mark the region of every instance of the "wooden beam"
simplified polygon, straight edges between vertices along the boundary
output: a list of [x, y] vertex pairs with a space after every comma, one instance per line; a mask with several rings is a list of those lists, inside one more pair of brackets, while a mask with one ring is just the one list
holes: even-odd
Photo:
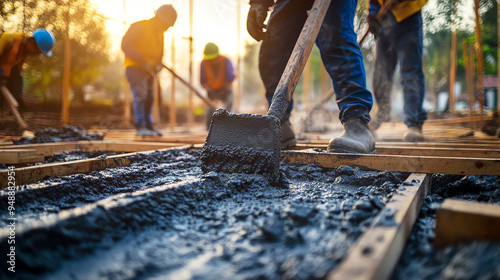
[[43, 154], [46, 157], [58, 153], [79, 149], [86, 151], [122, 152], [135, 152], [159, 149], [162, 149], [174, 147], [185, 146], [185, 143], [173, 143], [151, 142], [128, 142], [106, 141], [77, 141], [73, 142], [46, 143], [40, 144], [16, 145], [0, 147], [3, 149], [32, 149], [39, 153]]
[[446, 199], [437, 211], [436, 216], [435, 238], [434, 242], [436, 247], [441, 248], [452, 245], [456, 245], [463, 242], [469, 242], [481, 240], [500, 241], [500, 205], [494, 205], [492, 204]]
[[21, 164], [39, 162], [44, 161], [44, 157], [43, 154], [39, 153], [34, 149], [0, 149], [0, 164]]
[[412, 156], [375, 155], [367, 154], [350, 154], [328, 153], [302, 152], [286, 151], [282, 153], [282, 158], [287, 164], [300, 165], [314, 164], [326, 168], [334, 168], [343, 165], [347, 165], [364, 169], [386, 170], [397, 172], [408, 172], [448, 174], [463, 175], [500, 175], [500, 159], [470, 158], [448, 157]]
[[[112, 156], [105, 158], [98, 158], [58, 163], [52, 163], [35, 166], [19, 168], [15, 168], [16, 178], [16, 185], [19, 186], [32, 183], [55, 176], [65, 176], [77, 173], [83, 173], [110, 168], [120, 167], [129, 165], [131, 162], [130, 157], [137, 154], [147, 154], [156, 152], [157, 150], [149, 151], [135, 153], [130, 153]], [[0, 189], [4, 189], [8, 184], [8, 170], [2, 170], [0, 173]], [[180, 147], [177, 149], [186, 148], [190, 146], [185, 146], [184, 147]], [[163, 149], [159, 151], [165, 151], [170, 149]]]
[[[405, 247], [406, 241], [410, 235], [414, 224], [417, 218], [430, 186], [430, 175], [422, 174], [411, 174], [406, 181], [402, 188], [395, 193], [385, 207], [377, 216], [372, 223], [372, 226], [362, 235], [354, 246], [349, 250], [348, 254], [342, 262], [329, 274], [327, 279], [389, 279]], [[393, 214], [393, 219], [391, 219], [391, 211]]]
[[[452, 157], [482, 158], [495, 158], [500, 159], [500, 147], [497, 149], [471, 148], [456, 148], [424, 147], [411, 147], [383, 145], [379, 146], [376, 146], [376, 155], [397, 155], [420, 156], [429, 156]], [[315, 148], [327, 151], [327, 145], [298, 144], [293, 150], [303, 150]]]

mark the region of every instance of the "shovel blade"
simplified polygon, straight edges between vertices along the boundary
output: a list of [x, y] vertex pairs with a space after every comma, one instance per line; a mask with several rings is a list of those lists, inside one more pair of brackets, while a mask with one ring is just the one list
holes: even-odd
[[252, 174], [256, 173], [264, 175], [273, 183], [277, 183], [279, 179], [280, 145], [281, 141], [281, 133], [280, 120], [274, 116], [250, 114], [236, 114], [230, 113], [223, 109], [218, 109], [213, 115], [209, 133], [202, 151], [201, 159], [203, 172], [206, 173], [213, 171], [227, 173], [243, 173]]

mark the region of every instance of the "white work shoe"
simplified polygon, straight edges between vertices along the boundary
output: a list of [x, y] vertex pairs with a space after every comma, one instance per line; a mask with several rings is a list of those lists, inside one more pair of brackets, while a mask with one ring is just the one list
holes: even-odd
[[158, 136], [156, 132], [147, 128], [143, 127], [141, 127], [136, 129], [136, 136]]

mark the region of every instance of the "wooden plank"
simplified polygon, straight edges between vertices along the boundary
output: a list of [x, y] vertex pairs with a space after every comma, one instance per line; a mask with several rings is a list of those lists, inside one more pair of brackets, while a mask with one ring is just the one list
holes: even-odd
[[[369, 230], [364, 233], [350, 250], [345, 259], [329, 274], [327, 279], [388, 279], [391, 275], [405, 247], [406, 241], [410, 235], [414, 224], [417, 218], [426, 196], [429, 188], [431, 179], [429, 174], [414, 174], [409, 176], [402, 188], [396, 192], [386, 206], [377, 216], [374, 220]], [[387, 214], [395, 210], [393, 219], [387, 219]]]
[[60, 153], [65, 151], [69, 151], [73, 150], [78, 149], [78, 143], [80, 142], [60, 142], [56, 143], [48, 143], [34, 144], [18, 145], [14, 145], [6, 147], [2, 147], [2, 149], [34, 149], [37, 153], [41, 153], [42, 155], [46, 157], [51, 156], [56, 153]]
[[322, 153], [308, 152], [284, 151], [282, 154], [282, 159], [289, 164], [299, 165], [314, 164], [321, 167], [330, 168], [346, 165], [367, 169], [384, 170], [399, 172], [435, 173], [442, 174], [469, 175], [500, 175], [500, 159], [470, 158], [448, 157], [410, 156], [376, 155], [358, 154]]
[[441, 248], [452, 245], [456, 245], [463, 242], [470, 242], [479, 240], [483, 241], [485, 240], [496, 241], [500, 241], [500, 205], [473, 202], [449, 199], [446, 199], [437, 211], [436, 216], [435, 238], [434, 242], [436, 247]]
[[[474, 148], [470, 149], [462, 148], [450, 148], [428, 147], [430, 148], [422, 147], [398, 147], [384, 146], [380, 147], [376, 146], [376, 153], [379, 155], [399, 155], [422, 156], [430, 156], [453, 157], [483, 158], [500, 158], [500, 149], [478, 149]], [[327, 151], [327, 145], [318, 145], [300, 144], [292, 148], [292, 150], [303, 150], [315, 148]]]
[[0, 164], [21, 164], [39, 162], [44, 160], [43, 154], [39, 153], [34, 149], [0, 149]]
[[186, 145], [181, 143], [143, 142], [132, 142], [128, 141], [124, 142], [112, 141], [76, 141], [74, 142], [42, 143], [40, 144], [14, 145], [0, 148], [4, 149], [34, 149], [39, 153], [41, 153], [45, 156], [51, 156], [56, 153], [60, 153], [65, 151], [69, 151], [77, 149], [81, 149], [85, 151], [93, 151], [116, 152], [135, 152], [183, 146]]
[[[155, 150], [149, 151], [134, 153], [130, 153], [112, 156], [106, 158], [79, 160], [70, 162], [52, 163], [29, 167], [17, 168], [15, 170], [15, 178], [17, 186], [34, 183], [40, 180], [56, 176], [66, 176], [70, 174], [92, 172], [90, 171], [126, 166], [131, 163], [129, 157], [138, 154], [146, 154], [155, 152]], [[8, 170], [2, 170], [0, 173], [0, 190], [6, 187], [8, 183]], [[163, 149], [160, 151], [163, 151], [177, 148], [170, 148], [168, 149]], [[179, 148], [177, 149], [186, 148], [190, 146], [184, 146]]]

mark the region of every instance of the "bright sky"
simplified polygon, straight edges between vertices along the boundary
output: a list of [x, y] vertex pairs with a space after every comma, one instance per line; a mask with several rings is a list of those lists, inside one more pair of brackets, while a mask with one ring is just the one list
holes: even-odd
[[[245, 40], [251, 40], [246, 31], [246, 17], [249, 7], [247, 1], [235, 0], [193, 0], [193, 38], [195, 62], [201, 59], [204, 46], [208, 42], [214, 42], [219, 45], [221, 53], [234, 58], [237, 52], [237, 36], [236, 13], [237, 1], [241, 1], [241, 47], [243, 48]], [[145, 19], [151, 18], [158, 7], [164, 4], [173, 4], [178, 13], [178, 17], [173, 29], [169, 29], [165, 34], [165, 52], [164, 61], [170, 65], [170, 52], [172, 36], [174, 34], [176, 42], [176, 53], [188, 52], [189, 46], [189, 41], [183, 38], [189, 37], [189, 0], [93, 0], [98, 6], [101, 13], [112, 19], [107, 21], [108, 29], [112, 36], [113, 49], [119, 52], [119, 45], [125, 30], [131, 23]], [[124, 17], [127, 24], [125, 28], [123, 23]], [[125, 4], [125, 18], [124, 15], [124, 2]]]

